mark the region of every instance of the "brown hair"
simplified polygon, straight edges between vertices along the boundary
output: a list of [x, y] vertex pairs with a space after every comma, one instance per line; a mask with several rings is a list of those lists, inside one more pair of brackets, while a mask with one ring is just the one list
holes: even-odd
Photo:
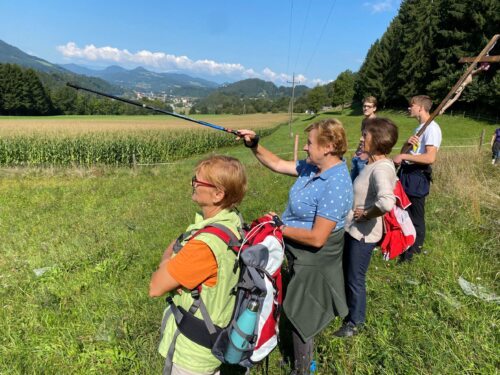
[[320, 145], [324, 146], [332, 143], [334, 151], [331, 153], [341, 158], [347, 150], [347, 140], [344, 128], [342, 124], [339, 120], [331, 118], [333, 119], [325, 119], [309, 125], [304, 131], [308, 134], [311, 130], [316, 129], [318, 130], [317, 140]]
[[426, 95], [418, 95], [413, 97], [412, 97], [409, 103], [411, 105], [416, 104], [422, 106], [426, 112], [430, 112], [433, 103], [430, 97]]
[[375, 118], [371, 119], [367, 119], [364, 131], [371, 134], [371, 145], [370, 149], [373, 154], [383, 154], [387, 155], [391, 152], [393, 147], [397, 141], [398, 137], [398, 128], [390, 119], [384, 118]]
[[373, 104], [376, 108], [378, 104], [378, 103], [377, 99], [373, 96], [368, 96], [363, 99], [363, 105], [366, 102]]
[[197, 173], [201, 172], [206, 180], [225, 193], [221, 205], [222, 208], [232, 208], [241, 202], [245, 195], [247, 188], [247, 180], [245, 168], [238, 159], [229, 156], [217, 155], [213, 155], [202, 160], [196, 165], [195, 172]]

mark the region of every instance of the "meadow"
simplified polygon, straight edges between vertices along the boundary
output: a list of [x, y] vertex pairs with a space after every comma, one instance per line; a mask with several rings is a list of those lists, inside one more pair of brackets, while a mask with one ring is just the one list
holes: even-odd
[[[190, 179], [199, 154], [167, 165], [116, 167], [98, 164], [87, 167], [17, 167], [0, 169], [0, 299], [0, 374], [48, 373], [153, 374], [161, 372], [163, 361], [156, 351], [164, 300], [147, 297], [149, 280], [167, 244], [191, 222], [196, 209], [190, 200]], [[500, 167], [490, 166], [488, 146], [478, 152], [477, 145], [483, 128], [489, 140], [495, 126], [468, 119], [444, 116], [437, 121], [442, 125], [444, 140], [435, 169], [434, 182], [427, 206], [428, 235], [424, 252], [410, 264], [400, 266], [383, 260], [379, 252], [374, 254], [368, 276], [368, 324], [362, 335], [343, 340], [332, 336], [341, 323], [336, 320], [317, 338], [315, 356], [320, 374], [496, 374], [500, 365], [498, 333], [500, 307], [497, 303], [466, 295], [458, 284], [459, 277], [483, 286], [492, 293], [498, 290], [498, 261], [500, 253]], [[274, 174], [259, 165], [249, 151], [234, 141], [216, 152], [240, 157], [249, 173], [249, 190], [240, 210], [249, 221], [269, 211], [283, 211], [293, 179]], [[360, 115], [333, 113], [314, 118], [297, 118], [291, 130], [304, 141], [303, 129], [309, 123], [325, 116], [336, 116], [346, 125], [351, 149], [356, 145], [359, 135]], [[292, 158], [293, 143], [285, 125], [261, 140], [263, 144], [285, 158]], [[395, 112], [386, 112], [400, 127], [400, 140], [406, 138], [416, 125], [415, 121]], [[269, 374], [288, 374], [290, 369], [276, 349], [270, 357]], [[234, 368], [224, 368], [222, 374], [239, 372]], [[257, 366], [251, 374], [262, 372]]]

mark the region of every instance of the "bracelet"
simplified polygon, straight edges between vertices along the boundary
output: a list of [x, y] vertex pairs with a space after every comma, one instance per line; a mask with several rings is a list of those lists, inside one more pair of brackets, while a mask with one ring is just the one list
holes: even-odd
[[245, 147], [249, 148], [254, 149], [258, 146], [259, 140], [260, 139], [259, 135], [255, 135], [255, 137], [250, 141], [252, 142], [248, 143], [245, 140], [244, 143]]

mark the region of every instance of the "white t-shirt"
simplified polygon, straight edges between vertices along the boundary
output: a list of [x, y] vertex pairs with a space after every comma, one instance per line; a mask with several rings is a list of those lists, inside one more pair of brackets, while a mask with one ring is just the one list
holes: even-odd
[[[438, 124], [433, 120], [428, 126], [420, 138], [420, 142], [417, 149], [413, 148], [410, 152], [410, 154], [417, 155], [425, 153], [426, 151], [425, 146], [433, 146], [439, 149], [442, 139], [442, 135], [441, 130]], [[418, 133], [424, 124], [420, 124], [416, 129], [414, 134]]]

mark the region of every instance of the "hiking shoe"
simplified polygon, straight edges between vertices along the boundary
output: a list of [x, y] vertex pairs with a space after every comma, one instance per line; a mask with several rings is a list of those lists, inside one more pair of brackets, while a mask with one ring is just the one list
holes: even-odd
[[342, 325], [340, 329], [337, 330], [334, 334], [335, 336], [340, 337], [351, 337], [357, 335], [359, 332], [357, 327], [351, 322], [347, 322]]

